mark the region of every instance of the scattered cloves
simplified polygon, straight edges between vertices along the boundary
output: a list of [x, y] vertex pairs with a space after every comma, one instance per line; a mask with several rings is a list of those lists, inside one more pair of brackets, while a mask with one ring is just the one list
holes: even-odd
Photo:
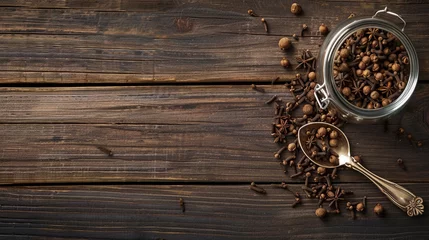
[[98, 149], [102, 152], [106, 154], [111, 157], [112, 156], [114, 155], [113, 151], [112, 151], [105, 147], [101, 146], [97, 146], [97, 150]]
[[261, 18], [261, 22], [263, 23], [265, 31], [266, 32], [268, 33], [269, 29], [268, 30], [268, 25], [265, 19], [263, 18]]
[[251, 9], [249, 9], [248, 12], [249, 15], [253, 17], [258, 17], [258, 15], [254, 13], [255, 12]]
[[251, 88], [256, 91], [263, 93], [265, 92], [265, 90], [261, 88], [256, 86], [255, 84], [251, 84]]
[[265, 188], [264, 190], [263, 188], [258, 186], [257, 186], [253, 181], [250, 186], [250, 189], [258, 193], [262, 194], [266, 194]]

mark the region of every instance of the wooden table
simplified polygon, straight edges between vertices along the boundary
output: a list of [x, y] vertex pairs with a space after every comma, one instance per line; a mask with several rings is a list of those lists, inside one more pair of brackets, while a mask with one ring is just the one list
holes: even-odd
[[[280, 147], [272, 142], [270, 131], [273, 109], [263, 103], [274, 94], [290, 100], [281, 82], [294, 76], [296, 71], [283, 69], [278, 63], [284, 55], [276, 46], [280, 37], [299, 33], [302, 23], [309, 25], [309, 30], [286, 55], [292, 60], [305, 48], [317, 53], [323, 39], [317, 31], [322, 22], [332, 29], [352, 13], [358, 16], [369, 16], [386, 5], [393, 11], [400, 13], [407, 22], [406, 32], [414, 43], [420, 57], [420, 81], [408, 106], [386, 126], [382, 123], [370, 125], [347, 124], [344, 128], [352, 143], [352, 153], [362, 155], [365, 166], [381, 176], [400, 183], [429, 202], [429, 107], [429, 34], [429, 3], [420, 1], [300, 1], [305, 13], [297, 18], [289, 12], [291, 1], [159, 0], [5, 0], [0, 2], [0, 102], [1, 106], [0, 123], [0, 239], [335, 239], [429, 239], [429, 214], [411, 219], [391, 203], [364, 177], [350, 170], [342, 170], [337, 184], [355, 192], [350, 200], [359, 202], [364, 195], [368, 197], [369, 210], [352, 221], [342, 202], [342, 215], [332, 215], [322, 221], [314, 216], [317, 200], [307, 199], [295, 209], [291, 208], [294, 198], [282, 189], [271, 188], [270, 184], [285, 181], [292, 186], [302, 186], [303, 179], [292, 180], [284, 174], [272, 153]], [[424, 146], [420, 148], [414, 147], [404, 138], [393, 133], [401, 126]], [[266, 188], [268, 195], [260, 195], [248, 189], [252, 180]], [[387, 211], [385, 218], [378, 218], [371, 210], [376, 203], [381, 203]], [[248, 8], [267, 19], [269, 34], [265, 32], [260, 20], [247, 14]], [[265, 94], [249, 89], [252, 82], [265, 89]], [[407, 172], [397, 166], [396, 161], [400, 157], [405, 161]], [[178, 198], [184, 198], [186, 211], [182, 214]], [[113, 151], [113, 156], [108, 155], [102, 148]], [[277, 84], [270, 84], [277, 77], [281, 78]]]

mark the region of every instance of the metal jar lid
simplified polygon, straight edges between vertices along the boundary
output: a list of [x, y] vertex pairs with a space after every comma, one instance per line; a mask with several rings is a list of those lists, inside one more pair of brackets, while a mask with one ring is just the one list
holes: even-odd
[[[348, 121], [357, 122], [362, 122], [375, 121], [389, 117], [400, 110], [410, 98], [417, 84], [419, 72], [419, 65], [416, 51], [411, 41], [404, 32], [406, 24], [405, 20], [398, 14], [388, 11], [387, 8], [377, 11], [372, 17], [348, 19], [337, 26], [334, 30], [329, 33], [324, 42], [319, 53], [317, 70], [318, 78], [320, 82], [315, 88], [315, 95], [317, 103], [321, 109], [325, 109], [328, 107], [336, 108], [342, 117]], [[336, 52], [347, 38], [358, 30], [365, 28], [377, 28], [385, 30], [395, 35], [401, 42], [404, 46], [409, 58], [410, 64], [410, 70], [408, 82], [402, 93], [397, 99], [387, 106], [377, 109], [366, 109], [357, 107], [347, 101], [338, 91], [336, 87], [333, 75], [333, 65]], [[401, 28], [391, 22], [377, 17], [382, 13], [389, 14], [398, 17], [403, 23], [403, 27]]]

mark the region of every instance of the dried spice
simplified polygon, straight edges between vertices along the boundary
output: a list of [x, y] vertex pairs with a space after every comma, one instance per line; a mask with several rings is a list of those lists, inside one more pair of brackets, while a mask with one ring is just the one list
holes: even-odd
[[377, 28], [369, 28], [367, 29], [361, 29], [349, 36], [341, 46], [337, 52], [334, 61], [333, 72], [335, 83], [340, 94], [351, 103], [359, 108], [372, 109], [378, 109], [389, 105], [399, 97], [407, 85], [409, 74], [409, 61], [408, 54], [400, 41], [392, 34], [384, 30]]
[[329, 30], [326, 25], [322, 23], [319, 27], [319, 31], [321, 34], [322, 35], [327, 35], [329, 31]]
[[[315, 73], [316, 63], [316, 57], [308, 50], [304, 50], [301, 55], [297, 58], [298, 64], [297, 68], [302, 68], [306, 70], [306, 74], [296, 74], [295, 78], [287, 82], [285, 86], [293, 96], [293, 100], [288, 102], [271, 100], [274, 102], [274, 120], [271, 132], [274, 142], [283, 144], [278, 151], [274, 153], [274, 157], [280, 160], [280, 164], [285, 174], [289, 175], [290, 178], [302, 178], [305, 184], [300, 188], [307, 198], [317, 199], [319, 207], [323, 209], [323, 204], [327, 203], [331, 210], [325, 210], [325, 215], [328, 213], [340, 213], [339, 204], [349, 192], [345, 191], [341, 188], [332, 184], [331, 179], [337, 178], [337, 168], [329, 169], [318, 166], [308, 159], [303, 153], [301, 148], [312, 149], [316, 158], [324, 159], [327, 165], [338, 165], [338, 156], [333, 149], [338, 143], [339, 132], [325, 128], [311, 129], [306, 133], [308, 138], [304, 146], [297, 145], [297, 130], [303, 125], [310, 122], [325, 122], [333, 124], [340, 127], [343, 123], [335, 110], [325, 110], [321, 109], [315, 104], [314, 91], [317, 77]], [[295, 195], [295, 200], [292, 206], [294, 207], [302, 203], [300, 195]], [[317, 210], [321, 216], [323, 210]], [[293, 168], [293, 171], [288, 171], [287, 168]]]
[[258, 15], [254, 13], [255, 12], [251, 9], [249, 9], [248, 12], [249, 15], [253, 17], [258, 17]]
[[265, 19], [266, 18], [261, 18], [261, 22], [263, 23], [265, 31], [266, 32], [268, 33], [269, 32], [268, 25]]
[[320, 207], [321, 208], [316, 209], [315, 213], [317, 217], [322, 218], [324, 218], [326, 216], [327, 212], [328, 211], [324, 208]]
[[290, 66], [290, 63], [288, 59], [284, 57], [280, 62], [280, 65], [286, 68]]
[[374, 213], [378, 215], [379, 216], [383, 216], [384, 212], [384, 210], [383, 206], [379, 203], [377, 203], [374, 208]]
[[185, 203], [183, 198], [179, 198], [179, 204], [182, 211], [183, 212], [185, 212]]
[[98, 149], [102, 152], [106, 154], [110, 157], [112, 157], [114, 155], [113, 151], [105, 147], [101, 146], [97, 146], [97, 150]]
[[250, 186], [250, 189], [254, 191], [255, 192], [262, 194], [266, 194], [266, 190], [261, 187], [257, 186], [253, 181]]
[[299, 15], [302, 11], [302, 7], [297, 3], [293, 3], [291, 6], [291, 10], [290, 8], [291, 13], [296, 14], [294, 15]]
[[289, 49], [292, 45], [292, 43], [289, 38], [285, 37], [284, 37], [280, 39], [278, 44], [280, 49], [282, 50], [286, 50]]

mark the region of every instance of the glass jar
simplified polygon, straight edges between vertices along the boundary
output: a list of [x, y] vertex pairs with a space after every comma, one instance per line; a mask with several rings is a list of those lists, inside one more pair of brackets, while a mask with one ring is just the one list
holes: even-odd
[[[408, 37], [404, 32], [406, 23], [401, 16], [395, 13], [388, 11], [387, 8], [376, 12], [374, 16], [370, 17], [352, 18], [345, 21], [340, 24], [326, 37], [319, 53], [317, 69], [318, 83], [315, 88], [315, 95], [317, 103], [321, 109], [331, 108], [335, 108], [340, 116], [347, 121], [357, 123], [362, 123], [373, 122], [385, 119], [396, 113], [403, 108], [411, 96], [417, 84], [419, 71], [419, 65], [416, 50]], [[378, 28], [389, 32], [395, 35], [404, 46], [409, 58], [410, 66], [408, 83], [400, 96], [390, 104], [384, 107], [376, 109], [366, 109], [357, 107], [346, 100], [337, 89], [333, 75], [334, 58], [337, 51], [347, 38], [358, 30], [364, 28]], [[396, 16], [401, 19], [404, 25], [402, 29], [391, 22], [377, 17], [380, 13], [384, 13]]]

